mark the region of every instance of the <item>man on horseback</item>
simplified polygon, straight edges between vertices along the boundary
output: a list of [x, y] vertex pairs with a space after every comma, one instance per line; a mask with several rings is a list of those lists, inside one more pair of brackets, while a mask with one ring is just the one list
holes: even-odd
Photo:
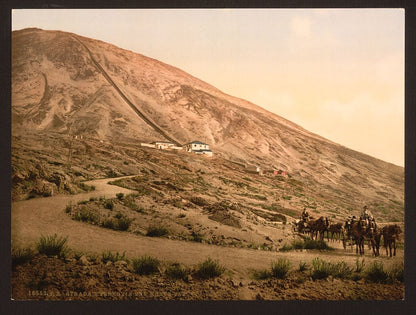
[[304, 208], [302, 212], [301, 217], [302, 221], [306, 222], [309, 221], [309, 215], [307, 211], [306, 212], [306, 208]]
[[363, 211], [360, 217], [360, 219], [365, 220], [368, 222], [373, 221], [374, 219], [373, 215], [371, 213], [368, 209], [367, 205], [365, 205], [363, 209]]

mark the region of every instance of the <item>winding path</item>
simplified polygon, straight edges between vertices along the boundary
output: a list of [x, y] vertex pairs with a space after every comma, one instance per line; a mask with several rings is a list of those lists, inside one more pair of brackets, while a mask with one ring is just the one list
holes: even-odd
[[[97, 186], [95, 191], [76, 195], [60, 195], [44, 198], [38, 198], [12, 203], [12, 245], [17, 246], [33, 246], [39, 239], [41, 235], [50, 235], [56, 233], [61, 236], [68, 236], [68, 245], [74, 250], [87, 252], [100, 253], [105, 250], [117, 251], [121, 253], [125, 251], [128, 257], [136, 257], [146, 254], [168, 261], [177, 261], [189, 265], [194, 265], [208, 257], [219, 260], [226, 268], [233, 271], [238, 278], [248, 280], [248, 275], [251, 269], [269, 268], [271, 260], [275, 260], [283, 256], [289, 259], [295, 268], [302, 261], [309, 261], [318, 256], [323, 259], [332, 260], [343, 260], [352, 265], [357, 257], [352, 253], [338, 251], [331, 253], [317, 252], [312, 254], [303, 252], [289, 252], [281, 253], [239, 248], [225, 247], [161, 238], [151, 238], [127, 232], [115, 231], [73, 220], [65, 213], [64, 209], [70, 202], [74, 203], [94, 197], [104, 196], [108, 198], [114, 198], [116, 193], [122, 192], [126, 194], [133, 191], [107, 183], [113, 179], [100, 179], [87, 182], [85, 184]], [[366, 260], [373, 260], [371, 256], [366, 256]], [[403, 257], [402, 253], [396, 258]]]

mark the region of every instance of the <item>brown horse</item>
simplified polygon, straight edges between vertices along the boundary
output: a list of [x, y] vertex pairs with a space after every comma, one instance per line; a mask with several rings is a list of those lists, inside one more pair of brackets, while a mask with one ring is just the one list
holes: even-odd
[[337, 223], [333, 224], [330, 224], [328, 228], [327, 239], [329, 242], [329, 239], [334, 240], [334, 236], [338, 237], [338, 239], [341, 239], [343, 232], [344, 228], [342, 223]]
[[327, 231], [329, 225], [329, 221], [328, 218], [324, 218], [322, 215], [321, 217], [315, 220], [312, 220], [308, 222], [309, 228], [310, 226], [310, 231], [311, 239], [314, 239], [314, 235], [316, 240], [318, 237], [318, 231], [319, 233], [320, 239], [323, 240], [324, 238], [324, 232]]
[[358, 250], [360, 254], [360, 255], [364, 255], [364, 240], [365, 228], [365, 224], [363, 220], [359, 220], [361, 221], [356, 221], [352, 222], [350, 227], [349, 229], [349, 233], [348, 237], [352, 239], [356, 246], [356, 252], [358, 255]]
[[[383, 227], [382, 229], [382, 233], [384, 242], [384, 246], [386, 249], [386, 254], [387, 256], [390, 252], [390, 257], [392, 257], [392, 246], [394, 250], [393, 255], [394, 257], [396, 254], [396, 240], [399, 240], [399, 234], [403, 232], [402, 231], [400, 227], [396, 224], [392, 225], [388, 225]], [[388, 254], [388, 250], [389, 248], [389, 252]]]

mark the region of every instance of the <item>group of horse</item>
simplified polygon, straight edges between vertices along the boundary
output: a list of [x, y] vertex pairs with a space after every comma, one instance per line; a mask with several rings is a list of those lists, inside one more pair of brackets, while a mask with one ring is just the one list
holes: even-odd
[[360, 218], [347, 219], [344, 223], [332, 223], [329, 218], [321, 216], [320, 218], [316, 219], [311, 218], [307, 220], [300, 219], [293, 222], [294, 231], [300, 233], [310, 235], [310, 239], [317, 239], [324, 240], [325, 236], [328, 240], [337, 240], [341, 241], [345, 250], [347, 246], [348, 241], [352, 248], [356, 244], [356, 254], [364, 255], [364, 249], [365, 241], [367, 241], [375, 256], [379, 256], [379, 251], [381, 239], [383, 237], [383, 244], [386, 249], [386, 255], [395, 256], [396, 252], [397, 243], [400, 233], [402, 233], [401, 228], [396, 224], [391, 224], [383, 226], [382, 228], [378, 227], [374, 219], [372, 220]]

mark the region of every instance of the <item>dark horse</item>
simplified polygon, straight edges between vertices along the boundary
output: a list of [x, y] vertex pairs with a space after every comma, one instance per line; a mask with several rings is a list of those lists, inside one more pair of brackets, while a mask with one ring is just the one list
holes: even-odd
[[[383, 227], [382, 229], [382, 233], [384, 241], [384, 246], [386, 249], [386, 254], [387, 256], [390, 252], [390, 257], [392, 257], [392, 246], [394, 250], [393, 255], [394, 257], [396, 254], [396, 242], [399, 238], [399, 234], [402, 232], [400, 227], [396, 224], [393, 225], [388, 225]], [[389, 252], [388, 254], [388, 250], [389, 248]]]
[[[352, 223], [348, 233], [350, 238], [353, 240], [356, 246], [356, 254], [359, 250], [360, 255], [364, 255], [364, 243], [366, 239], [370, 242], [373, 250], [373, 254], [378, 257], [378, 252], [377, 239], [380, 239], [376, 231], [376, 227], [369, 223], [365, 220], [359, 220]], [[379, 240], [378, 243], [379, 245]]]
[[318, 238], [318, 231], [319, 233], [320, 239], [323, 240], [324, 238], [324, 232], [327, 231], [327, 230], [329, 226], [329, 222], [328, 218], [324, 218], [322, 215], [321, 217], [315, 220], [312, 220], [308, 222], [308, 224], [310, 228], [311, 239], [314, 239], [314, 236], [316, 236], [315, 240], [316, 239]]

